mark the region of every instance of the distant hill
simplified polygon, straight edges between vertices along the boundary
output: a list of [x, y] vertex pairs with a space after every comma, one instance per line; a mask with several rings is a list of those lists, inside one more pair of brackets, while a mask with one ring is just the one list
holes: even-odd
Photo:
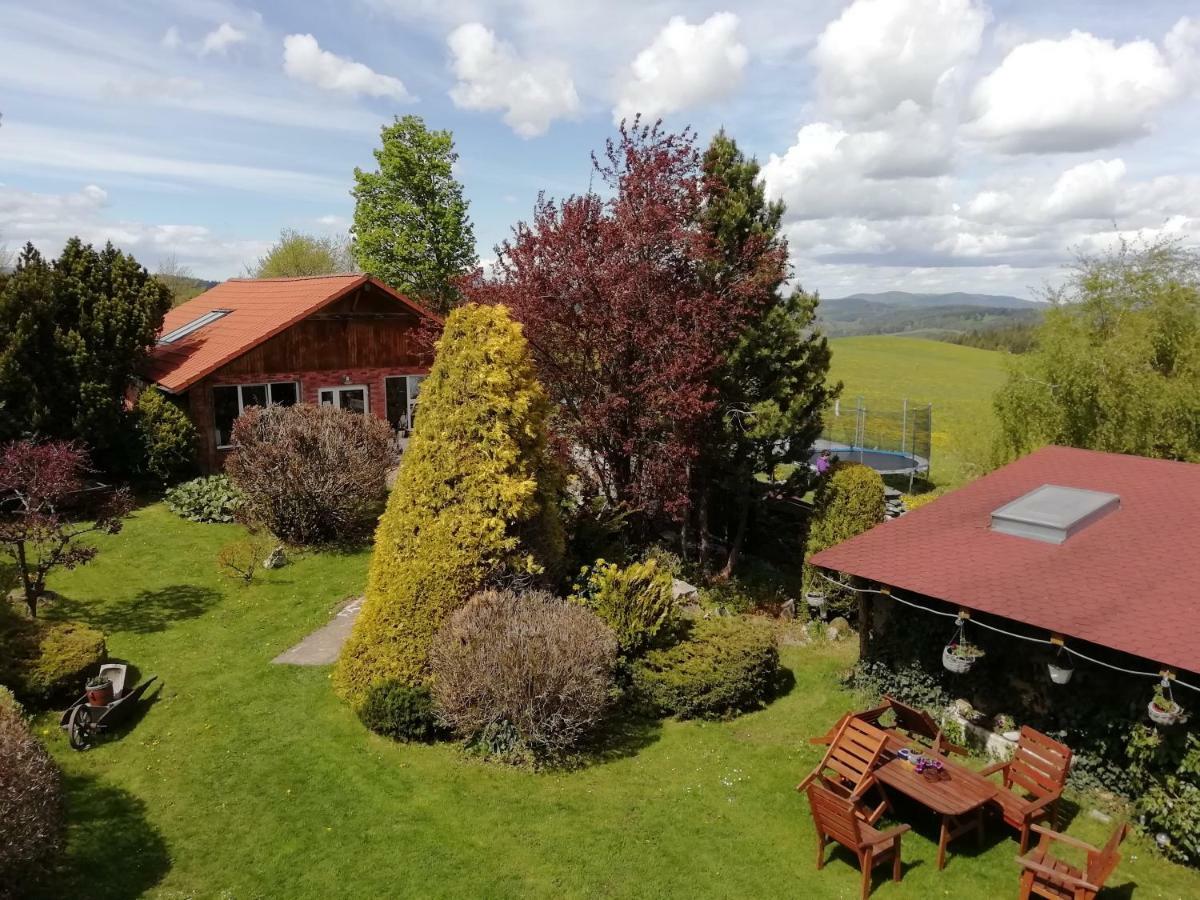
[[925, 294], [892, 291], [880, 293], [862, 293], [834, 299], [822, 299], [818, 312], [825, 332], [832, 337], [881, 334], [902, 335], [952, 339], [971, 333], [1021, 325], [1034, 325], [1040, 318], [1044, 304], [1009, 296], [963, 293]]
[[160, 274], [156, 276], [172, 291], [172, 306], [177, 306], [216, 286], [219, 282], [196, 278], [184, 275]]
[[994, 295], [959, 292], [943, 293], [913, 293], [901, 291], [889, 291], [877, 293], [859, 293], [840, 298], [822, 298], [822, 304], [837, 305], [851, 301], [864, 301], [868, 303], [896, 307], [928, 308], [935, 307], [983, 307], [1017, 309], [1043, 308], [1044, 304], [1007, 295]]

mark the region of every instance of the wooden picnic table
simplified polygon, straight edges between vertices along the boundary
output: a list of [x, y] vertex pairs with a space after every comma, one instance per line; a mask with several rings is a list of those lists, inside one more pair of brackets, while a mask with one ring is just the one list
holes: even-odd
[[915, 767], [905, 759], [897, 757], [876, 769], [873, 774], [877, 783], [902, 793], [939, 815], [941, 819], [937, 864], [940, 871], [945, 865], [946, 847], [950, 841], [973, 829], [977, 831], [978, 839], [982, 845], [984, 805], [999, 793], [1001, 787], [971, 769], [941, 757], [944, 773], [939, 781], [917, 772]]

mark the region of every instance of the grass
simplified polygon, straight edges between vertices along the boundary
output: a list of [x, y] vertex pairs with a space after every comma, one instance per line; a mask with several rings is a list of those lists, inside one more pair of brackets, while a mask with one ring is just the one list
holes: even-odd
[[986, 459], [996, 427], [991, 398], [1004, 380], [1004, 354], [925, 339], [894, 336], [867, 336], [833, 339], [831, 378], [843, 380], [842, 404], [852, 406], [856, 398], [862, 396], [868, 409], [875, 405], [898, 409], [906, 397], [911, 405], [933, 404], [931, 476], [936, 486], [955, 487], [972, 478], [973, 466]]
[[[452, 745], [404, 746], [368, 734], [329, 688], [329, 670], [273, 666], [269, 660], [323, 622], [341, 599], [362, 589], [366, 554], [310, 554], [245, 586], [217, 575], [213, 557], [238, 529], [185, 523], [155, 504], [138, 511], [121, 535], [101, 539], [102, 552], [94, 564], [53, 579], [66, 611], [108, 628], [110, 652], [160, 679], [162, 688], [132, 727], [86, 753], [73, 753], [48, 714], [37, 725], [66, 771], [70, 813], [69, 848], [62, 875], [46, 896], [120, 900], [136, 897], [577, 897], [857, 896], [858, 873], [843, 852], [817, 873], [811, 819], [793, 785], [817, 762], [821, 749], [807, 743], [857, 701], [840, 687], [838, 673], [853, 661], [849, 644], [784, 649], [796, 685], [767, 709], [724, 723], [628, 724], [591, 766], [573, 772], [531, 773], [468, 760]], [[874, 898], [1012, 896], [1016, 890], [1015, 840], [997, 825], [980, 852], [969, 838], [953, 849], [947, 870], [935, 870], [936, 830], [930, 817], [914, 816], [917, 832], [904, 839], [905, 878], [899, 886], [877, 881]], [[1200, 896], [1200, 875], [1158, 859], [1137, 840], [1111, 882], [1146, 898]], [[1104, 840], [1108, 828], [1080, 814], [1070, 832], [1092, 842]]]

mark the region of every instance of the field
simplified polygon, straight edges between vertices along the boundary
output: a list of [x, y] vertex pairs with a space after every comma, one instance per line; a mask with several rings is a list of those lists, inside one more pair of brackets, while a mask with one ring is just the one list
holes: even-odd
[[[45, 896], [116, 900], [145, 896], [167, 898], [498, 897], [857, 897], [858, 873], [842, 851], [820, 873], [814, 869], [814, 835], [806, 804], [792, 788], [819, 758], [820, 749], [806, 742], [860, 701], [841, 688], [837, 674], [853, 661], [853, 643], [784, 648], [796, 684], [766, 709], [725, 723], [630, 723], [586, 767], [570, 772], [534, 773], [468, 760], [454, 745], [402, 746], [368, 734], [330, 690], [328, 669], [272, 666], [270, 659], [327, 619], [331, 609], [365, 582], [366, 553], [311, 554], [244, 587], [217, 574], [213, 556], [238, 528], [186, 523], [156, 504], [139, 510], [121, 535], [103, 538], [95, 563], [53, 579], [63, 598], [50, 613], [86, 619], [107, 629], [111, 653], [160, 678], [161, 690], [133, 727], [86, 753], [73, 753], [48, 713], [36, 725], [66, 770], [71, 838], [64, 871]], [[943, 873], [934, 866], [936, 830], [931, 818], [917, 815], [904, 842], [905, 877], [900, 885], [877, 883], [877, 899], [1013, 896], [1017, 887], [1016, 844], [1008, 832], [993, 826], [982, 851], [965, 839]], [[1200, 896], [1200, 875], [1162, 861], [1138, 838], [1110, 883], [1143, 898]], [[1078, 814], [1070, 833], [1093, 842], [1104, 840], [1108, 827]]]
[[996, 424], [991, 404], [992, 396], [1005, 379], [1004, 354], [931, 340], [893, 336], [869, 336], [832, 339], [832, 377], [843, 381], [842, 405], [853, 405], [856, 397], [863, 397], [868, 410], [874, 403], [897, 409], [906, 397], [910, 406], [933, 403], [933, 447], [931, 465], [933, 483], [944, 488], [958, 486], [978, 474], [978, 465], [987, 459]]

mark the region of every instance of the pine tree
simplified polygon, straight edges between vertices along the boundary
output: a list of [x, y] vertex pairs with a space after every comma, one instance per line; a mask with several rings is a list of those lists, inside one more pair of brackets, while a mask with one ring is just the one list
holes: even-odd
[[730, 575], [741, 551], [751, 507], [761, 487], [755, 477], [763, 472], [772, 477], [780, 464], [800, 465], [801, 469], [821, 428], [821, 412], [840, 390], [840, 385], [825, 382], [831, 357], [827, 341], [816, 326], [817, 297], [797, 289], [784, 290], [789, 273], [786, 238], [782, 234], [783, 203], [767, 201], [756, 161], [741, 152], [735, 142], [722, 131], [713, 139], [703, 158], [706, 200], [701, 221], [710, 243], [707, 276], [715, 291], [742, 291], [745, 312], [739, 328], [728, 331], [723, 364], [715, 375], [720, 400], [706, 438], [697, 472], [696, 487], [702, 563], [708, 564], [708, 512], [714, 487], [732, 497], [731, 540], [721, 574]]
[[557, 576], [564, 548], [558, 503], [559, 469], [549, 450], [547, 432], [549, 401], [535, 376], [532, 358], [520, 328], [503, 308], [466, 305], [449, 315], [430, 375], [423, 385], [415, 430], [377, 532], [363, 610], [342, 653], [335, 675], [336, 688], [357, 706], [372, 684], [392, 678], [415, 685], [426, 679], [430, 644], [445, 618], [485, 584]]
[[355, 168], [354, 254], [361, 269], [441, 313], [447, 313], [460, 299], [456, 281], [477, 267], [473, 229], [462, 187], [452, 172], [458, 157], [450, 131], [428, 130], [420, 116], [408, 115], [381, 129], [382, 147], [374, 152], [379, 170], [370, 173]]

